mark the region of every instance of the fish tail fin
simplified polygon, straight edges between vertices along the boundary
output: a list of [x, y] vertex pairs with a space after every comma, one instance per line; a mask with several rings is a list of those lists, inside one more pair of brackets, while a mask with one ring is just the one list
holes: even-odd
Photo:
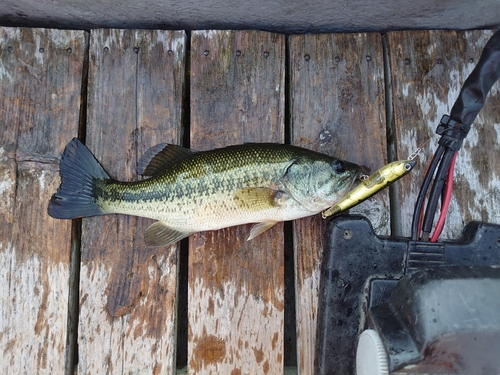
[[97, 196], [96, 181], [110, 178], [89, 149], [75, 137], [66, 147], [62, 155], [60, 167], [61, 184], [57, 191], [51, 198], [48, 207], [48, 214], [52, 217], [62, 219], [69, 219], [101, 215], [106, 214], [98, 204], [96, 200]]

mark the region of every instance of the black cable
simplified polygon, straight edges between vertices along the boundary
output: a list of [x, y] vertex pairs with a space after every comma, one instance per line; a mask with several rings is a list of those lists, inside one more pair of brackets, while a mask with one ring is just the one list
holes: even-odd
[[445, 146], [440, 145], [436, 151], [429, 167], [424, 178], [424, 180], [418, 195], [413, 216], [411, 238], [413, 241], [417, 241], [419, 238], [419, 226], [422, 209], [428, 189], [432, 180], [437, 166], [440, 161], [443, 154], [445, 150]]
[[[444, 115], [436, 131], [441, 137], [439, 141], [439, 146], [435, 153], [425, 177], [415, 205], [412, 224], [412, 241], [420, 240], [420, 221], [422, 214], [422, 210], [429, 186], [434, 178], [434, 182], [429, 195], [429, 199], [424, 214], [422, 229], [422, 240], [428, 240], [432, 227], [439, 199], [444, 193], [444, 187], [455, 151], [459, 150], [475, 118], [484, 105], [486, 97], [492, 86], [500, 77], [500, 29], [490, 39], [485, 46], [477, 65], [466, 80], [457, 99], [452, 108], [450, 116]], [[434, 176], [434, 172], [439, 164], [438, 172]]]
[[422, 227], [422, 239], [427, 241], [431, 231], [439, 199], [443, 190], [444, 185], [448, 176], [449, 169], [454, 153], [454, 151], [449, 148], [445, 150], [445, 151], [440, 163], [438, 170], [436, 174], [427, 205], [425, 212], [424, 219]]
[[486, 97], [492, 86], [500, 77], [500, 29], [494, 33], [494, 35], [487, 41], [477, 65], [466, 80], [458, 97], [450, 113], [450, 117], [454, 120], [465, 125], [470, 125], [484, 105]]

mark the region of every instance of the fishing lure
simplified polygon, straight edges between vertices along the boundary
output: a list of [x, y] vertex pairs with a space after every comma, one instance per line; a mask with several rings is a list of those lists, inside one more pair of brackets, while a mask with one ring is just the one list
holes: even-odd
[[335, 214], [348, 209], [360, 203], [369, 198], [381, 190], [410, 172], [416, 164], [416, 160], [409, 159], [397, 161], [387, 164], [365, 179], [355, 188], [346, 195], [345, 197], [330, 208], [322, 213], [322, 217], [325, 218], [329, 217]]

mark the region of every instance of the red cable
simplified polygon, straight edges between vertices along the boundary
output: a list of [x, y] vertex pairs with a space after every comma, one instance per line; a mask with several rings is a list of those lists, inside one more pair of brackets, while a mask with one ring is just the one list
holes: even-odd
[[453, 184], [453, 178], [455, 162], [457, 157], [458, 153], [459, 152], [455, 151], [449, 167], [447, 179], [446, 184], [446, 188], [441, 209], [440, 215], [434, 232], [430, 240], [432, 242], [436, 242], [440, 235], [442, 231], [445, 221], [448, 209], [451, 199]]

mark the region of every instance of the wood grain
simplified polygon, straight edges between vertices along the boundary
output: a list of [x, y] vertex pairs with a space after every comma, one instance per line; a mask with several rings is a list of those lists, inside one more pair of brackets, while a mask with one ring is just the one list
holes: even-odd
[[[383, 49], [380, 34], [346, 34], [292, 35], [289, 40], [290, 62], [290, 116], [293, 144], [330, 154], [369, 167], [373, 172], [386, 163], [386, 133]], [[298, 369], [300, 374], [314, 374], [316, 323], [319, 279], [326, 222], [317, 216], [294, 221], [295, 234], [297, 330]], [[359, 210], [368, 214], [380, 234], [389, 232], [388, 200], [384, 192]]]
[[[144, 373], [175, 374], [176, 317], [178, 253], [177, 244], [166, 248], [151, 248], [144, 245], [143, 232], [152, 221], [129, 216], [112, 215], [111, 216], [84, 219], [82, 235], [81, 300], [79, 335], [80, 362], [78, 372], [82, 374], [108, 373], [115, 374]], [[160, 142], [179, 143], [182, 135], [182, 102], [184, 93], [185, 33], [172, 31], [94, 30], [91, 32], [88, 107], [87, 144], [113, 178], [130, 181], [137, 178], [135, 171], [137, 161], [144, 150]]]
[[[474, 68], [487, 41], [492, 35], [492, 31], [470, 31], [466, 32], [444, 31], [414, 31], [387, 33], [387, 43], [389, 54], [392, 85], [392, 98], [397, 152], [400, 157], [408, 155], [420, 145], [430, 139], [430, 143], [426, 145], [418, 157], [419, 163], [409, 179], [404, 179], [400, 185], [400, 200], [399, 205], [402, 213], [404, 234], [410, 236], [412, 216], [417, 195], [423, 179], [423, 175], [437, 146], [439, 136], [434, 133], [442, 115], [449, 114], [465, 80]], [[473, 219], [500, 224], [500, 214], [498, 210], [500, 182], [500, 162], [497, 156], [500, 150], [500, 139], [498, 127], [500, 123], [500, 100], [499, 83], [493, 87], [482, 110], [473, 125], [459, 153], [455, 170], [453, 194], [442, 238], [455, 239], [459, 237], [464, 226]]]
[[[283, 225], [279, 224], [251, 241], [246, 242], [251, 224], [212, 232], [203, 232], [190, 238], [189, 261], [189, 287], [188, 374], [283, 374], [284, 252]], [[202, 150], [247, 142], [284, 142], [284, 67], [285, 39], [282, 35], [253, 31], [197, 31], [192, 33], [191, 78], [191, 148]]]
[[45, 2], [41, 3], [37, 0], [4, 0], [0, 15], [2, 22], [20, 25], [41, 25], [50, 23], [62, 28], [87, 29], [101, 27], [105, 28], [120, 27], [124, 28], [159, 29], [173, 28], [195, 30], [210, 28], [239, 30], [248, 28], [291, 34], [329, 32], [358, 32], [362, 30], [370, 30], [382, 32], [389, 30], [443, 28], [479, 29], [498, 24], [497, 0], [461, 1], [447, 1], [403, 2], [391, 0], [344, 2], [335, 1], [293, 2], [284, 2], [261, 0], [246, 2], [211, 1], [210, 3], [201, 3], [195, 0], [178, 1], [170, 0], [146, 2], [144, 6], [139, 6], [136, 0], [115, 0], [107, 1], [91, 0], [84, 2]]
[[70, 262], [71, 221], [53, 219], [47, 215], [48, 201], [59, 185], [58, 158], [67, 140], [77, 135], [79, 123], [82, 77], [88, 38], [85, 32], [42, 29], [0, 28], [0, 259], [0, 350], [2, 354], [0, 361], [0, 372], [16, 374], [64, 374], [65, 364]]

